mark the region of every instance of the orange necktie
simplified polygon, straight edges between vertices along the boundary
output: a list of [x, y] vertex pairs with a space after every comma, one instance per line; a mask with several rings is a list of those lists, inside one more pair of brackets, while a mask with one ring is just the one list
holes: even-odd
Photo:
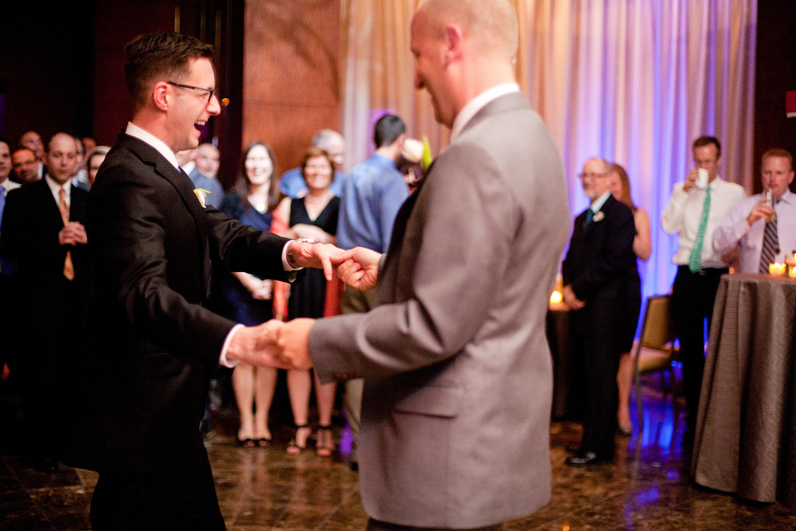
[[[59, 209], [64, 225], [66, 225], [69, 221], [69, 207], [66, 202], [65, 195], [65, 191], [62, 186], [59, 191]], [[70, 281], [74, 279], [74, 269], [71, 257], [71, 252], [67, 250], [63, 271], [63, 275]]]

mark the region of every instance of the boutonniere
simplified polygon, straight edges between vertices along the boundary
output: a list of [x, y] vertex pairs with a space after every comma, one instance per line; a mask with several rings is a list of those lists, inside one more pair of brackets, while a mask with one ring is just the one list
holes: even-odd
[[604, 212], [602, 211], [598, 211], [593, 217], [592, 221], [594, 222], [598, 222], [604, 219], [605, 217]]
[[206, 208], [206, 195], [212, 193], [209, 191], [204, 189], [198, 188], [197, 188], [193, 190], [193, 191], [200, 203], [202, 207], [202, 208]]

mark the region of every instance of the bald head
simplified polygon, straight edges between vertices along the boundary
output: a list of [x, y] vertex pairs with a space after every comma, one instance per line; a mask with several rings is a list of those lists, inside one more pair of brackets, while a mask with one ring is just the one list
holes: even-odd
[[583, 189], [586, 196], [593, 202], [607, 192], [609, 188], [609, 183], [607, 178], [612, 169], [612, 165], [603, 159], [594, 157], [590, 159], [584, 164], [583, 171], [581, 175]]
[[74, 137], [68, 134], [62, 132], [56, 134], [50, 139], [46, 156], [48, 170], [48, 174], [54, 181], [60, 185], [66, 184], [74, 174], [77, 161], [77, 150]]
[[516, 12], [509, 0], [423, 0], [418, 8], [418, 12], [427, 16], [431, 26], [438, 37], [442, 37], [445, 26], [452, 24], [458, 25], [480, 53], [491, 55], [496, 55], [510, 61], [514, 59], [518, 50], [519, 28]]

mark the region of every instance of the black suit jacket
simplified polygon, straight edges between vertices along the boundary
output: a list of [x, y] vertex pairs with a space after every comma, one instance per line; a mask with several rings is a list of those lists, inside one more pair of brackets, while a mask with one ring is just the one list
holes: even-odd
[[[88, 253], [85, 245], [64, 246], [59, 243], [58, 234], [64, 226], [59, 209], [45, 178], [8, 192], [1, 230], [0, 252], [13, 263], [12, 290], [17, 316], [28, 326], [36, 325], [41, 330], [37, 333], [48, 334], [47, 326], [40, 326], [54, 319], [83, 322], [86, 308], [92, 289]], [[71, 185], [70, 220], [86, 224], [87, 192]], [[64, 262], [69, 249], [76, 275], [71, 283], [63, 275]], [[65, 311], [79, 313], [76, 315], [63, 315]]]
[[123, 133], [109, 153], [91, 190], [88, 211], [89, 248], [96, 276], [96, 340], [90, 365], [94, 375], [90, 432], [91, 445], [76, 464], [102, 471], [137, 472], [166, 469], [187, 465], [203, 450], [198, 430], [210, 378], [216, 370], [224, 340], [234, 324], [203, 307], [207, 289], [210, 261], [231, 271], [247, 271], [265, 278], [288, 279], [282, 263], [282, 249], [288, 240], [241, 224], [211, 207], [203, 208], [193, 191], [193, 183], [148, 144]]
[[610, 195], [591, 223], [585, 224], [587, 210], [576, 217], [568, 251], [562, 267], [563, 283], [572, 287], [578, 299], [586, 303], [583, 309], [571, 313], [571, 320], [577, 333], [597, 333], [610, 331], [613, 325], [611, 317], [617, 303], [627, 296], [627, 286], [636, 269], [636, 262], [632, 247], [636, 231], [631, 209]]

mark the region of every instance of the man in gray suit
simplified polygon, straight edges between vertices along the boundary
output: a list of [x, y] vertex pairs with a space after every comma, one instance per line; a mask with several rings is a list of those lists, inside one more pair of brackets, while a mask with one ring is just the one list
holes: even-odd
[[561, 158], [540, 117], [531, 110], [515, 81], [513, 63], [518, 46], [518, 21], [509, 0], [425, 0], [412, 20], [411, 47], [416, 60], [415, 87], [430, 92], [437, 120], [452, 130], [450, 145], [438, 157], [423, 181], [398, 212], [389, 249], [385, 255], [360, 247], [346, 252], [353, 259], [338, 266], [338, 276], [358, 290], [376, 286], [376, 305], [370, 312], [318, 320], [294, 320], [282, 326], [278, 342], [285, 359], [302, 368], [313, 364], [322, 381], [364, 376], [360, 453], [361, 500], [371, 519], [367, 529], [499, 529], [504, 521], [524, 516], [549, 503], [551, 483], [549, 433], [552, 383], [551, 360], [545, 336], [545, 318], [559, 259], [569, 231], [569, 214]]

